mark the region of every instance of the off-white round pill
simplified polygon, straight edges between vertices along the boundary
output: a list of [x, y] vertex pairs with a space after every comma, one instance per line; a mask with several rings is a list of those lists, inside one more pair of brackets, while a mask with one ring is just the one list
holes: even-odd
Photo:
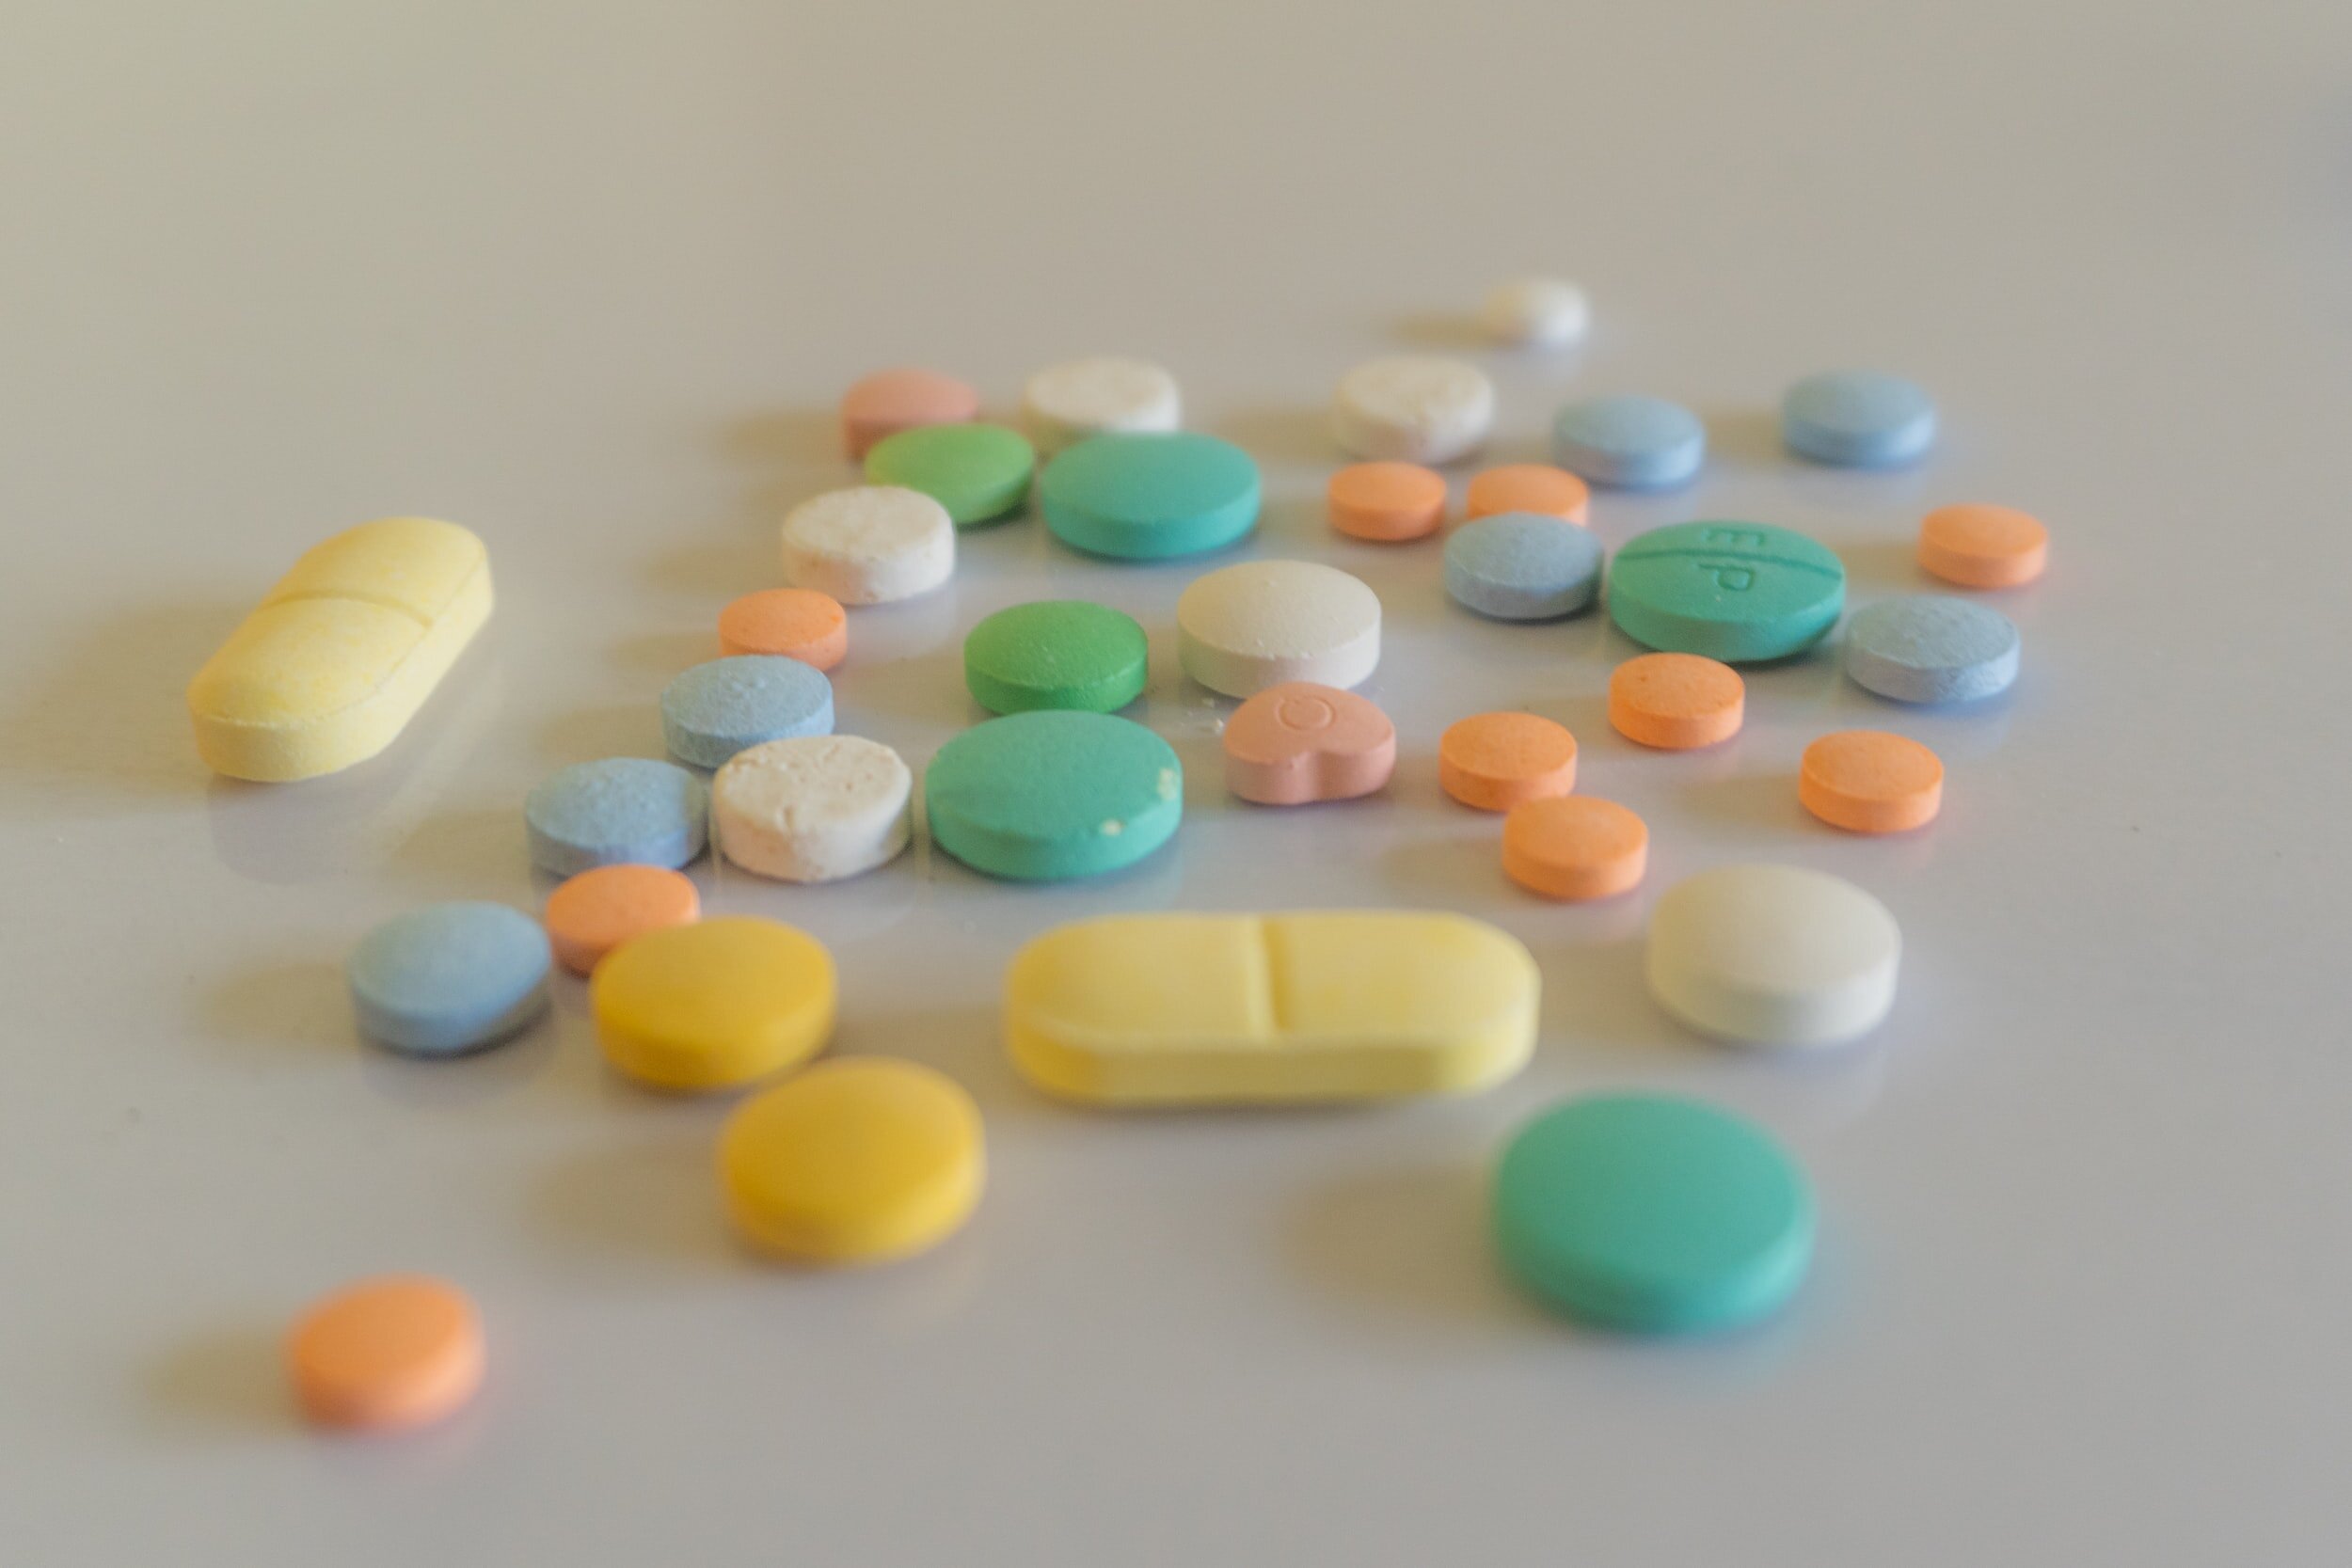
[[946, 508], [930, 495], [898, 486], [865, 485], [826, 492], [800, 504], [786, 516], [782, 531], [784, 569], [791, 585], [823, 593], [844, 605], [872, 605], [910, 598], [942, 585], [953, 572], [956, 529]]
[[1263, 561], [1232, 564], [1197, 578], [1181, 595], [1177, 607], [1180, 662], [1196, 682], [1224, 695], [1244, 698], [1283, 682], [1309, 681], [1343, 689], [1353, 688], [1371, 674], [1378, 663], [1381, 610], [1377, 595], [1356, 577], [1324, 564], [1293, 561]]
[[1564, 347], [1582, 340], [1589, 328], [1589, 305], [1583, 290], [1563, 278], [1523, 277], [1501, 284], [1486, 295], [1480, 312], [1480, 323], [1489, 339], [1504, 346]]
[[1343, 451], [1361, 459], [1439, 465], [1467, 455], [1483, 446], [1492, 430], [1496, 395], [1487, 375], [1468, 362], [1438, 356], [1396, 356], [1369, 361], [1349, 372], [1338, 384], [1333, 405], [1333, 433]]
[[1864, 1034], [1883, 1021], [1894, 999], [1901, 940], [1894, 917], [1876, 898], [1834, 875], [1787, 865], [1751, 864], [1712, 869], [1680, 881], [1659, 899], [1651, 916], [1646, 965], [1651, 992], [1665, 1010], [1703, 1033], [1740, 1044], [1801, 1048], [1834, 1044]]
[[718, 770], [711, 786], [714, 835], [723, 857], [755, 875], [796, 882], [826, 882], [852, 877], [888, 863], [907, 847], [911, 834], [912, 771], [893, 748], [850, 735], [774, 740], [741, 751]]
[[1023, 419], [1040, 453], [1048, 455], [1094, 435], [1114, 432], [1156, 432], [1176, 430], [1181, 424], [1182, 404], [1178, 385], [1168, 370], [1148, 361], [1124, 357], [1098, 356], [1058, 363], [1035, 372], [1024, 386]]

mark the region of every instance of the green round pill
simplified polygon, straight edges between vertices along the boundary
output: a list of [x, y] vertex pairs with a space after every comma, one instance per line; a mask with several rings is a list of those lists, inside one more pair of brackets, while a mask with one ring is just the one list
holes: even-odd
[[1802, 1282], [1812, 1258], [1816, 1211], [1807, 1180], [1771, 1137], [1740, 1117], [1700, 1102], [1674, 1097], [1629, 1094], [1572, 1101], [1536, 1117], [1510, 1140], [1495, 1176], [1491, 1219], [1505, 1266], [1536, 1296], [1571, 1316], [1608, 1328], [1646, 1332], [1678, 1332], [1727, 1327], [1757, 1319], [1780, 1306]]
[[911, 488], [938, 499], [959, 529], [1002, 519], [1019, 508], [1028, 494], [1035, 465], [1035, 451], [1025, 437], [1005, 426], [982, 423], [930, 425], [898, 432], [875, 444], [866, 454], [864, 470], [869, 483]]
[[1054, 880], [1088, 877], [1117, 870], [1143, 859], [1173, 836], [1182, 816], [1182, 768], [1177, 755], [1165, 740], [1142, 725], [1108, 714], [1041, 709], [987, 721], [953, 738], [935, 754], [924, 777], [925, 809], [933, 844], [977, 871], [1014, 880]]
[[1066, 544], [1093, 554], [1127, 560], [1157, 560], [1214, 550], [1247, 535], [1257, 523], [1263, 488], [1257, 465], [1241, 448], [1216, 437], [1191, 432], [1103, 434], [1069, 448], [1049, 462], [1039, 481], [1041, 506], [1048, 528]]
[[981, 705], [999, 715], [1051, 708], [1109, 713], [1134, 701], [1145, 689], [1148, 648], [1145, 631], [1132, 617], [1099, 604], [1073, 599], [1019, 604], [986, 617], [967, 635], [963, 652], [967, 686]]
[[1657, 529], [1629, 541], [1613, 559], [1608, 584], [1609, 611], [1618, 626], [1635, 641], [1655, 649], [1698, 655], [1727, 662], [1755, 662], [1788, 657], [1812, 646], [1836, 624], [1844, 604], [1845, 571], [1836, 554], [1816, 541], [1786, 529], [1741, 521], [1693, 521]]

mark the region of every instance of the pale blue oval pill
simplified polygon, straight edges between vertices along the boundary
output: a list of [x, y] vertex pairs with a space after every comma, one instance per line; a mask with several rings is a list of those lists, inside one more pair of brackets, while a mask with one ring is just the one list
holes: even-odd
[[1899, 466], [1918, 459], [1934, 441], [1937, 420], [1934, 404], [1922, 388], [1905, 379], [1872, 372], [1837, 372], [1810, 376], [1793, 385], [1785, 395], [1782, 407], [1783, 439], [1790, 451], [1817, 462], [1840, 467], [1874, 468]]
[[644, 758], [614, 758], [567, 766], [538, 784], [526, 799], [524, 811], [532, 863], [559, 878], [610, 863], [642, 863], [675, 869], [695, 859], [706, 846], [708, 806], [707, 786], [697, 776], [672, 763]]
[[1604, 558], [1603, 548], [1588, 530], [1555, 516], [1525, 513], [1489, 515], [1458, 527], [1448, 538], [1444, 549], [1444, 577], [1449, 596], [1477, 613], [1506, 621], [1540, 621], [1565, 617], [1589, 609], [1596, 600]]
[[1668, 489], [1688, 483], [1700, 468], [1706, 451], [1705, 427], [1695, 415], [1679, 405], [1652, 396], [1626, 395], [1602, 398], [1568, 405], [1557, 412], [1552, 429], [1555, 461], [1595, 484], [1632, 490]]
[[831, 682], [822, 673], [800, 659], [768, 655], [744, 655], [717, 659], [691, 668], [671, 681], [660, 702], [668, 751], [681, 762], [713, 770], [748, 747], [773, 740], [829, 735], [834, 726]]
[[514, 909], [492, 903], [454, 902], [433, 905], [394, 917], [373, 929], [352, 953], [345, 969], [360, 1033], [375, 1043], [405, 1053], [432, 1056], [456, 1055], [488, 1047], [516, 1034], [548, 1009], [550, 948], [539, 924]]
[[1851, 679], [1866, 689], [1897, 701], [1920, 704], [1972, 701], [1996, 694], [2012, 685], [2019, 668], [2022, 642], [2014, 625], [1998, 610], [1971, 600], [1941, 594], [1917, 594], [1882, 601], [1866, 607], [1851, 618], [1845, 635], [1845, 669]]

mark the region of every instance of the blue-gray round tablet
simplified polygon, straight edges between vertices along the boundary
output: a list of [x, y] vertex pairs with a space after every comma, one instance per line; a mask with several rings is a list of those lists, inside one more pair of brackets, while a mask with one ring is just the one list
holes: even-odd
[[1480, 517], [1454, 530], [1444, 547], [1444, 576], [1448, 594], [1470, 610], [1503, 621], [1539, 621], [1565, 617], [1589, 609], [1596, 601], [1605, 552], [1589, 530], [1555, 516], [1528, 513], [1507, 513]]
[[1999, 611], [1977, 602], [1949, 595], [1919, 594], [1882, 601], [1866, 607], [1851, 617], [1845, 634], [1845, 669], [1853, 682], [1881, 696], [1907, 703], [1963, 702], [1990, 696], [2009, 688], [2019, 671], [2021, 641], [2013, 624]]
[[1596, 484], [1631, 490], [1666, 489], [1688, 483], [1699, 470], [1706, 450], [1705, 427], [1697, 417], [1680, 405], [1654, 397], [1623, 394], [1566, 405], [1556, 414], [1553, 429], [1553, 452], [1560, 465]]
[[672, 681], [661, 695], [660, 708], [667, 748], [678, 761], [715, 770], [741, 750], [773, 740], [832, 734], [834, 715], [831, 683], [823, 673], [800, 659], [768, 655], [746, 655], [720, 658], [689, 669]]
[[1782, 420], [1785, 445], [1799, 455], [1831, 466], [1873, 468], [1898, 466], [1917, 460], [1933, 442], [1938, 423], [1934, 405], [1924, 390], [1906, 379], [1872, 372], [1836, 372], [1810, 376], [1793, 385], [1783, 397]]
[[548, 1006], [549, 943], [539, 924], [504, 905], [476, 902], [436, 904], [396, 916], [373, 928], [349, 957], [347, 976], [359, 1030], [366, 1038], [401, 1053], [431, 1056], [455, 1055], [483, 1049], [509, 1037], [537, 1018]]
[[560, 878], [613, 863], [643, 863], [675, 869], [694, 860], [706, 846], [708, 807], [707, 787], [700, 778], [675, 764], [647, 758], [613, 758], [565, 767], [540, 784], [525, 800], [525, 817], [532, 864]]

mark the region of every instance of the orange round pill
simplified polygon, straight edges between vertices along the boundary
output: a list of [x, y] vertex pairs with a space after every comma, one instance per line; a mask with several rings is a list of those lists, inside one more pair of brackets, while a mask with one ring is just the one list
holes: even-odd
[[694, 883], [677, 871], [646, 864], [629, 863], [596, 867], [568, 878], [549, 895], [543, 916], [554, 957], [567, 971], [589, 974], [603, 957], [624, 942], [648, 930], [691, 923], [699, 917], [699, 897]]
[[1638, 744], [1660, 749], [1679, 750], [1708, 746], [1737, 734], [1743, 720], [1744, 683], [1735, 670], [1713, 659], [1685, 653], [1653, 653], [1628, 659], [1613, 672], [1608, 689], [1608, 715], [1613, 727]]
[[1507, 513], [1529, 513], [1555, 516], [1581, 525], [1588, 523], [1590, 492], [1584, 481], [1566, 470], [1549, 466], [1530, 464], [1497, 467], [1481, 471], [1470, 480], [1466, 492], [1465, 519]]
[[1801, 762], [1799, 791], [1801, 801], [1813, 815], [1835, 827], [1859, 833], [1887, 833], [1915, 829], [1933, 819], [1940, 807], [1944, 769], [1931, 750], [1907, 737], [1880, 731], [1851, 730], [1824, 735], [1807, 746]]
[[902, 367], [871, 373], [852, 385], [843, 396], [839, 410], [844, 445], [851, 460], [862, 460], [870, 447], [897, 432], [923, 426], [971, 421], [979, 414], [979, 398], [974, 388], [942, 372]]
[[1522, 802], [1511, 808], [1504, 819], [1502, 842], [1502, 868], [1515, 881], [1545, 896], [1565, 900], [1592, 900], [1614, 895], [1637, 885], [1645, 871], [1648, 833], [1644, 820], [1628, 807], [1596, 797], [1568, 795]]
[[723, 655], [767, 655], [792, 657], [821, 671], [831, 671], [842, 661], [848, 647], [846, 614], [841, 605], [828, 594], [800, 587], [758, 591], [737, 598], [723, 608], [718, 619], [718, 635]]
[[1505, 811], [1524, 801], [1569, 794], [1574, 786], [1577, 746], [1571, 732], [1557, 722], [1528, 713], [1497, 712], [1476, 715], [1452, 724], [1440, 737], [1438, 752], [1440, 787], [1461, 803], [1482, 810]]
[[1997, 588], [2020, 585], [2040, 577], [2047, 562], [2047, 530], [2036, 517], [2016, 509], [1985, 504], [1947, 505], [1929, 514], [1922, 522], [1918, 549], [1919, 563], [1931, 574], [1964, 587]]
[[1436, 531], [1442, 522], [1447, 500], [1444, 478], [1427, 467], [1402, 462], [1367, 462], [1342, 468], [1330, 480], [1327, 492], [1329, 522], [1335, 531], [1352, 537], [1377, 542], [1402, 542], [1424, 537]]
[[451, 1414], [471, 1399], [482, 1380], [485, 1362], [484, 1338], [477, 1312], [465, 1293], [444, 1281], [425, 1276], [384, 1276], [359, 1282], [313, 1306], [292, 1329], [285, 1350], [297, 1399], [309, 1418], [322, 1425], [358, 1429], [397, 1429], [422, 1425]]

